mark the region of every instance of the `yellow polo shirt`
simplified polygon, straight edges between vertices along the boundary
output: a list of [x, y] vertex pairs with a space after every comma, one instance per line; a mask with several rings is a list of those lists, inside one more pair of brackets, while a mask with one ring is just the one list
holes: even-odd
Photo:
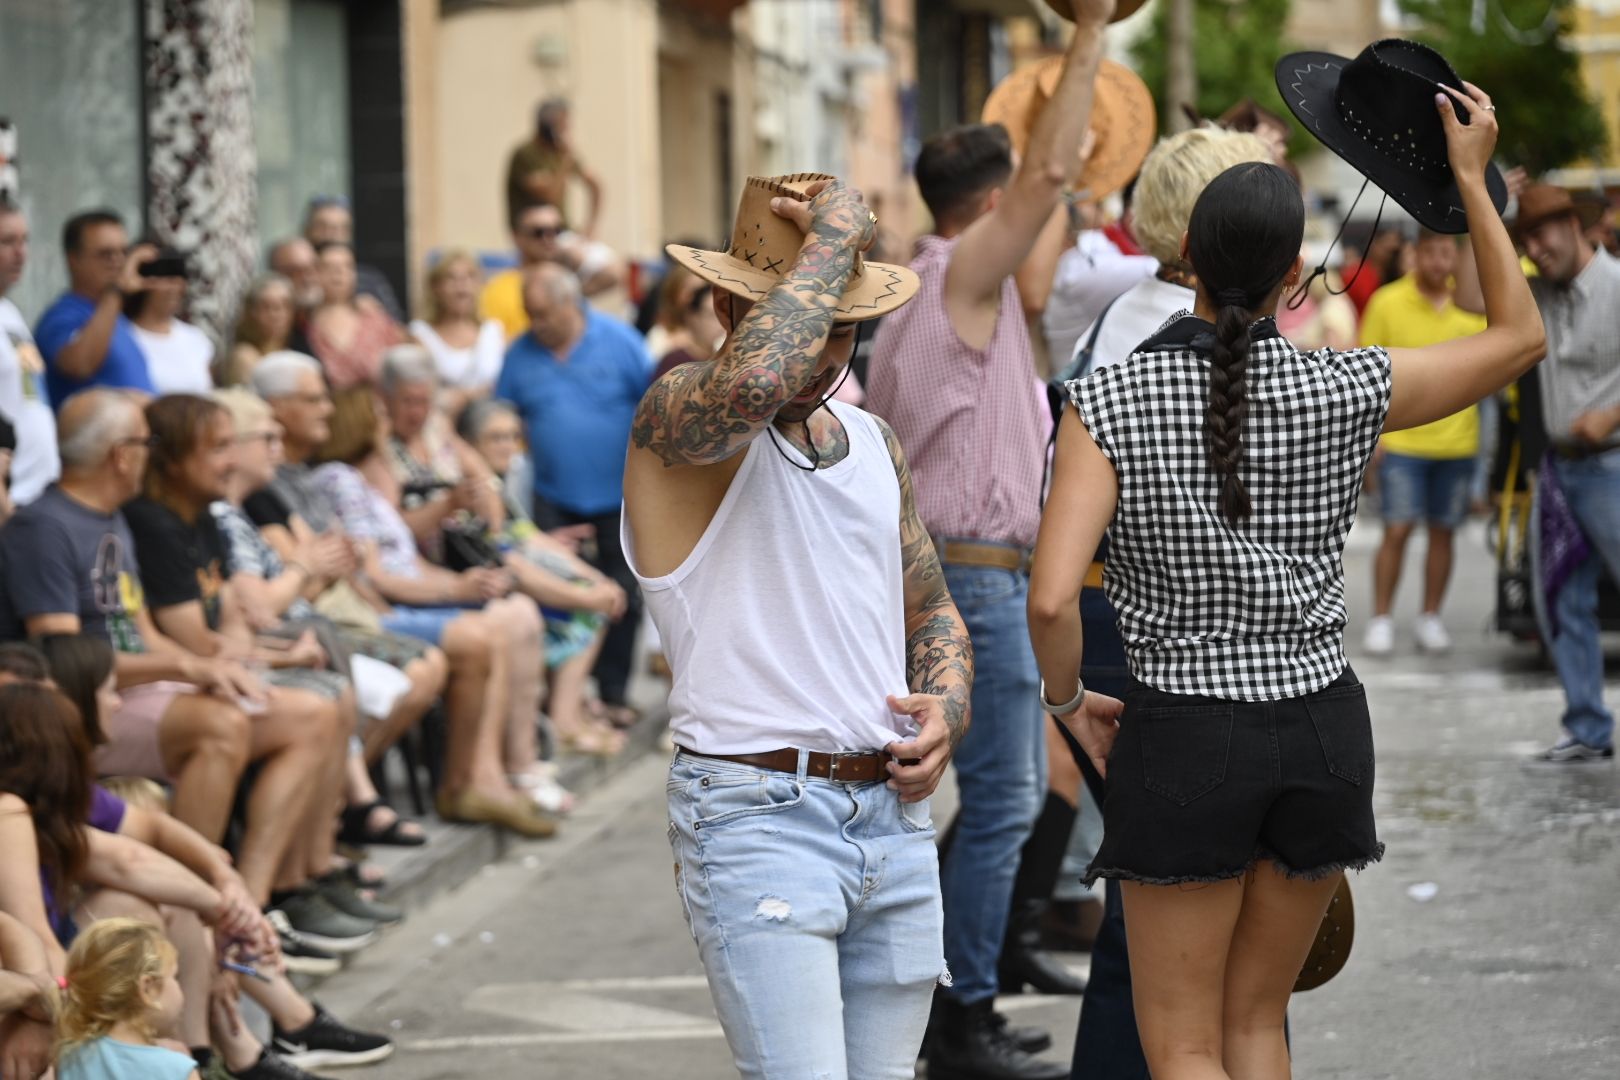
[[[1419, 291], [1414, 276], [1409, 274], [1375, 291], [1363, 314], [1360, 332], [1361, 344], [1396, 348], [1421, 348], [1477, 333], [1486, 328], [1485, 316], [1468, 313], [1449, 301], [1439, 310]], [[1471, 406], [1457, 413], [1420, 427], [1384, 434], [1381, 444], [1391, 452], [1424, 459], [1447, 460], [1475, 457], [1479, 449], [1479, 418], [1477, 406]]]
[[530, 326], [523, 299], [523, 272], [519, 269], [507, 269], [496, 274], [488, 280], [479, 296], [479, 316], [481, 320], [495, 319], [504, 326], [508, 342], [513, 340], [528, 330]]

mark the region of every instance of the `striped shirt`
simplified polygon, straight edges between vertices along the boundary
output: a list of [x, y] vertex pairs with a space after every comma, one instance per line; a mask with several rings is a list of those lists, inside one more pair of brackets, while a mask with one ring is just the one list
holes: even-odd
[[[1544, 321], [1547, 345], [1546, 356], [1539, 366], [1546, 431], [1554, 441], [1569, 440], [1574, 419], [1587, 411], [1620, 407], [1620, 338], [1616, 334], [1616, 312], [1620, 310], [1620, 262], [1600, 249], [1584, 270], [1565, 286], [1540, 278], [1532, 278], [1530, 284]], [[1611, 446], [1620, 446], [1620, 431], [1610, 439]]]
[[888, 421], [904, 449], [913, 476], [918, 513], [931, 535], [1032, 547], [1039, 527], [1048, 411], [1033, 367], [1033, 354], [1016, 285], [1010, 277], [1003, 282], [995, 329], [985, 350], [970, 348], [958, 335], [945, 307], [944, 282], [956, 240], [930, 235], [919, 239], [911, 266], [922, 283], [913, 301], [885, 317], [874, 346], [867, 382], [867, 408]]
[[1273, 701], [1302, 696], [1329, 685], [1344, 669], [1343, 636], [1346, 619], [1342, 555], [1366, 467], [1383, 427], [1392, 388], [1389, 356], [1382, 348], [1301, 353], [1282, 337], [1269, 317], [1254, 324], [1248, 373], [1249, 407], [1243, 431], [1244, 460], [1239, 469], [1252, 500], [1252, 516], [1234, 528], [1218, 512], [1219, 479], [1209, 465], [1204, 430], [1213, 326], [1187, 314], [1171, 321], [1125, 362], [1066, 385], [1080, 418], [1118, 475], [1118, 503], [1110, 531], [1104, 590], [1115, 608], [1132, 673], [1146, 685], [1171, 693], [1245, 701]]

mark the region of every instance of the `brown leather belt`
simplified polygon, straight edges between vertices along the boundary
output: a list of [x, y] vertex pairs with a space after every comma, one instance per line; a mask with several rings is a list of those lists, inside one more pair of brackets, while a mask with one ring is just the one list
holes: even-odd
[[1550, 445], [1554, 454], [1563, 460], [1580, 461], [1603, 455], [1620, 448], [1613, 445], [1595, 446], [1587, 443], [1570, 440], [1553, 440]]
[[[811, 751], [806, 770], [808, 776], [841, 782], [864, 783], [888, 779], [887, 764], [893, 758], [887, 752], [879, 751], [841, 753], [828, 753]], [[792, 747], [752, 754], [730, 755], [705, 754], [683, 748], [681, 752], [696, 757], [731, 762], [797, 776], [800, 751]]]
[[948, 564], [1005, 569], [1017, 572], [1028, 572], [1033, 554], [1027, 549], [998, 544], [946, 539], [935, 541], [941, 562]]
[[1105, 564], [1101, 562], [1092, 562], [1089, 567], [1083, 583], [1085, 588], [1102, 588]]

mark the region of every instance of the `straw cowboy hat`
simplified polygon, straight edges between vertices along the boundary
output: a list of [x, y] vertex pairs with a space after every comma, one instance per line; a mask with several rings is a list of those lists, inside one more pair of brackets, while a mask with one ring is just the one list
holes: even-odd
[[[1370, 43], [1354, 60], [1322, 52], [1299, 52], [1281, 58], [1275, 68], [1276, 82], [1286, 104], [1312, 135], [1390, 196], [1426, 228], [1446, 234], [1466, 233], [1468, 226], [1456, 180], [1450, 164], [1443, 125], [1435, 103], [1436, 92], [1442, 85], [1462, 92], [1462, 80], [1444, 57], [1429, 47], [1399, 38]], [[1507, 190], [1503, 176], [1493, 163], [1486, 170], [1487, 189], [1498, 214], [1507, 205]], [[1466, 111], [1460, 104], [1456, 109], [1459, 119], [1466, 123]]]
[[[1144, 5], [1147, 0], [1118, 0], [1115, 11], [1109, 22], [1118, 22], [1132, 15]], [[1071, 0], [1046, 0], [1049, 7], [1061, 17], [1073, 22], [1073, 10]]]
[[[1158, 120], [1150, 90], [1132, 70], [1111, 60], [1103, 60], [1096, 77], [1090, 125], [1094, 136], [1093, 149], [1074, 185], [1078, 196], [1084, 201], [1096, 202], [1124, 187], [1136, 174], [1155, 140]], [[994, 88], [984, 106], [981, 118], [984, 123], [999, 123], [1008, 130], [1014, 150], [1023, 155], [1036, 119], [1055, 91], [1063, 72], [1064, 58], [1055, 55], [1017, 69]]]
[[1550, 184], [1538, 183], [1527, 186], [1519, 196], [1517, 216], [1511, 228], [1514, 240], [1522, 240], [1523, 235], [1537, 226], [1555, 218], [1568, 216], [1577, 218], [1581, 227], [1586, 228], [1601, 220], [1605, 208], [1602, 203], [1588, 199], [1576, 199], [1567, 189]]
[[[681, 245], [667, 245], [666, 252], [675, 261], [714, 286], [754, 302], [761, 299], [794, 269], [805, 235], [791, 221], [771, 211], [771, 198], [786, 197], [809, 202], [805, 189], [819, 181], [836, 179], [822, 173], [798, 173], [784, 176], [747, 178], [741, 197], [730, 244], [725, 251], [713, 251]], [[835, 322], [860, 322], [880, 317], [909, 301], [920, 287], [916, 274], [905, 266], [868, 261], [857, 253], [855, 267], [834, 315]]]

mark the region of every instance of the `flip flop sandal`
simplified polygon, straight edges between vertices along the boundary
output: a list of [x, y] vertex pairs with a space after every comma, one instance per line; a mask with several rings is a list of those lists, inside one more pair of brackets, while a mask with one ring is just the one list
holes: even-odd
[[379, 830], [370, 827], [370, 817], [377, 808], [389, 806], [384, 800], [378, 799], [368, 804], [344, 807], [340, 816], [341, 827], [338, 838], [340, 843], [367, 846], [421, 847], [426, 843], [426, 835], [406, 833], [407, 820], [397, 815], [386, 828]]

